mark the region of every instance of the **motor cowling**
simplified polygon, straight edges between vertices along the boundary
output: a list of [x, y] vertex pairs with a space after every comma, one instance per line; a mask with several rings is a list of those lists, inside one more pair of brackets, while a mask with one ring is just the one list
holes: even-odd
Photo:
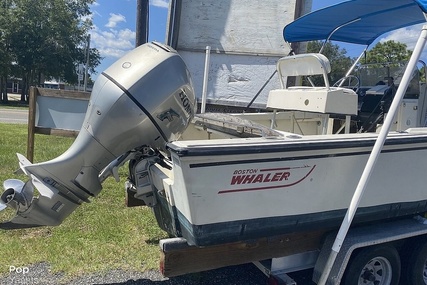
[[[178, 139], [188, 125], [194, 115], [196, 103], [190, 75], [183, 61], [176, 51], [169, 47], [156, 43], [150, 43], [134, 50], [123, 57], [102, 73], [96, 83], [92, 93], [86, 118], [83, 127], [91, 133], [104, 147], [117, 156], [134, 147], [144, 144], [164, 150], [167, 142]], [[120, 135], [116, 134], [120, 129]]]

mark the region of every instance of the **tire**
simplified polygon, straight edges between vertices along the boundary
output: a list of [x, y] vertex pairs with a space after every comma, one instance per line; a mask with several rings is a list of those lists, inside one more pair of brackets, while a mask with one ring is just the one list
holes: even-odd
[[365, 248], [353, 253], [345, 272], [342, 284], [347, 285], [398, 285], [401, 272], [401, 264], [399, 254], [395, 247], [388, 245], [379, 245]]
[[407, 284], [416, 285], [427, 285], [427, 242], [425, 241], [419, 240], [418, 243], [413, 246], [411, 253], [406, 260], [402, 261], [407, 264], [404, 274], [405, 280]]

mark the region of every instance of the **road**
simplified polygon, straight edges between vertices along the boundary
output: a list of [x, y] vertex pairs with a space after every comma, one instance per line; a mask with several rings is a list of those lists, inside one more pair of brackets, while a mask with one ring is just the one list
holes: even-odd
[[23, 108], [22, 109], [10, 108], [5, 108], [0, 106], [0, 122], [5, 123], [27, 124], [28, 120], [28, 110]]

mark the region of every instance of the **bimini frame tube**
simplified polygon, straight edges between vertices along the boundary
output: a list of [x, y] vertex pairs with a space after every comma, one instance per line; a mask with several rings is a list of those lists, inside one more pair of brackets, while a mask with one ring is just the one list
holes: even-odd
[[335, 240], [330, 254], [319, 281], [318, 285], [325, 285], [333, 265], [343, 243], [358, 207], [362, 196], [384, 144], [395, 114], [407, 88], [409, 84], [411, 75], [417, 64], [427, 40], [427, 25], [424, 25], [409, 62], [398, 88], [382, 127], [361, 177], [355, 191], [350, 204]]
[[210, 61], [211, 46], [206, 46], [205, 66], [204, 70], [203, 85], [202, 93], [201, 112], [202, 114], [205, 113], [206, 105], [207, 90], [208, 80], [209, 71]]
[[323, 53], [322, 52], [326, 44], [330, 39], [334, 33], [343, 27], [359, 21], [362, 19], [360, 18], [358, 18], [343, 24], [337, 27], [329, 34], [327, 38], [324, 42], [319, 52], [319, 53]]
[[[352, 73], [356, 66], [367, 50], [368, 47], [365, 47], [365, 49], [363, 51], [355, 61], [348, 71], [347, 72], [343, 78], [346, 78]], [[342, 80], [339, 85], [338, 87], [341, 87], [343, 84], [345, 80]]]

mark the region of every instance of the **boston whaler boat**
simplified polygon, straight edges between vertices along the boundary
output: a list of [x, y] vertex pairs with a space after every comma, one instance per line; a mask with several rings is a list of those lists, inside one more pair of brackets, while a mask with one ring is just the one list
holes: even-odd
[[[350, 117], [358, 114], [358, 95], [354, 90], [330, 85], [326, 74], [331, 71], [329, 60], [321, 54], [292, 55], [280, 59], [277, 66], [282, 88], [270, 92], [267, 107], [273, 110], [269, 115], [273, 121], [277, 110], [312, 112], [324, 116], [321, 135], [303, 135], [284, 130], [276, 130], [255, 124], [237, 126], [235, 134], [251, 133], [244, 138], [177, 140], [187, 129], [198, 127], [205, 137], [206, 125], [202, 115], [194, 117], [196, 102], [189, 73], [181, 57], [170, 47], [154, 42], [143, 45], [123, 57], [100, 75], [94, 86], [84, 123], [78, 136], [68, 151], [51, 161], [32, 164], [22, 155], [18, 155], [21, 170], [31, 178], [27, 183], [14, 179], [5, 180], [0, 208], [13, 207], [17, 213], [11, 221], [0, 224], [4, 229], [59, 224], [78, 206], [101, 191], [103, 181], [110, 176], [117, 176], [117, 168], [129, 161], [130, 180], [126, 182], [127, 191], [154, 209], [159, 226], [173, 236], [184, 237], [190, 245], [205, 246], [323, 228], [338, 228], [349, 206], [362, 174], [375, 145], [387, 131], [396, 111], [398, 131], [389, 133], [368, 181], [355, 216], [355, 223], [360, 223], [413, 215], [427, 211], [426, 169], [427, 161], [427, 130], [424, 126], [426, 109], [425, 103], [425, 85], [421, 86], [419, 93], [411, 97], [412, 110], [405, 112], [406, 101], [402, 100], [425, 42], [427, 30], [423, 28], [419, 41], [399, 85], [389, 113], [379, 133], [349, 133]], [[284, 27], [284, 39], [289, 42], [300, 42], [325, 39], [347, 42], [369, 46], [378, 36], [394, 29], [425, 22], [426, 2], [407, 0], [352, 0], [309, 14]], [[324, 76], [325, 86], [287, 86], [287, 76], [307, 76], [319, 74]], [[326, 127], [330, 115], [346, 117], [346, 134], [330, 134]], [[225, 124], [237, 125], [228, 117], [217, 119], [218, 133]], [[33, 198], [34, 187], [41, 194]]]
[[[363, 133], [324, 135], [299, 135], [283, 132], [279, 135], [240, 139], [175, 141], [167, 146], [171, 156], [171, 173], [158, 165], [152, 167], [152, 177], [158, 178], [158, 193], [164, 193], [167, 207], [163, 208], [180, 232], [190, 244], [205, 245], [223, 243], [291, 232], [337, 227], [342, 221], [378, 135], [374, 133]], [[421, 157], [427, 153], [427, 129], [423, 129], [425, 118], [425, 84], [416, 96], [404, 100], [399, 106], [399, 131], [390, 133], [368, 183], [355, 218], [356, 223], [409, 215], [427, 211], [427, 195], [423, 168], [427, 165]], [[349, 1], [327, 9], [318, 11], [303, 17], [285, 27], [283, 36], [289, 42], [329, 39], [369, 45], [380, 35], [395, 28], [426, 21], [417, 3], [412, 1]], [[329, 86], [326, 72], [330, 70], [329, 61], [320, 54], [301, 54], [280, 59], [277, 66], [282, 88], [270, 91], [267, 107], [277, 110], [291, 110], [329, 114], [354, 115], [358, 112], [358, 97], [354, 91], [345, 88]], [[286, 87], [286, 76], [322, 74], [326, 85], [322, 87]], [[411, 15], [397, 20], [386, 13], [391, 11]], [[399, 85], [400, 93], [404, 94], [410, 81], [401, 80]], [[405, 106], [411, 106], [412, 113], [405, 115]], [[338, 13], [336, 9], [351, 11], [353, 13]], [[407, 73], [412, 76], [413, 66], [409, 66]], [[416, 108], [409, 104], [416, 98]], [[379, 21], [380, 28], [372, 24]], [[360, 16], [362, 11], [368, 15]]]

